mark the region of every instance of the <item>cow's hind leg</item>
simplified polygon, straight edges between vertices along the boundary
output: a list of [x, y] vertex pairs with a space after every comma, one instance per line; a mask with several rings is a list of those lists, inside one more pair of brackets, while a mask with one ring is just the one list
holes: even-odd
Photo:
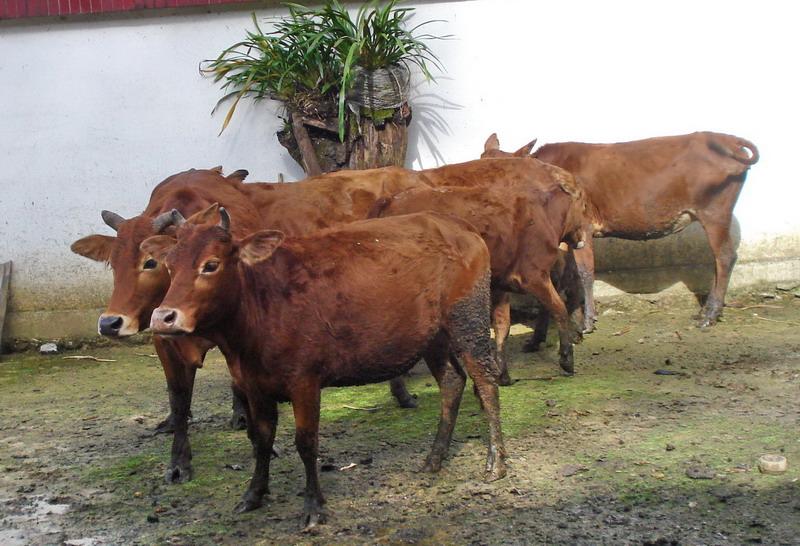
[[237, 389], [236, 390], [232, 384], [231, 388], [232, 396], [232, 415], [230, 421], [230, 427], [234, 430], [243, 430], [247, 428], [247, 402], [246, 400]]
[[269, 492], [269, 469], [278, 418], [277, 403], [273, 400], [256, 397], [251, 397], [246, 400], [248, 405], [247, 420], [247, 432], [253, 446], [255, 461], [255, 469], [248, 488], [242, 499], [236, 506], [234, 510], [241, 513], [253, 510], [261, 506], [263, 496]]
[[542, 344], [546, 341], [550, 320], [550, 313], [546, 308], [542, 307], [537, 315], [533, 333], [524, 344], [522, 348], [522, 352], [537, 352]]
[[425, 360], [440, 389], [441, 403], [441, 411], [437, 434], [430, 453], [427, 458], [422, 470], [426, 472], [438, 472], [441, 468], [442, 462], [446, 457], [451, 440], [466, 380], [463, 370], [453, 365], [449, 358], [449, 344], [446, 336], [440, 335], [424, 355]]
[[574, 254], [578, 275], [583, 286], [583, 290], [585, 298], [584, 309], [584, 322], [582, 330], [585, 335], [594, 331], [597, 318], [595, 304], [593, 294], [593, 285], [595, 273], [594, 266], [593, 239], [587, 238], [584, 248], [574, 250]]
[[496, 357], [500, 373], [498, 380], [499, 385], [507, 386], [512, 384], [508, 370], [506, 347], [505, 343], [509, 335], [511, 323], [510, 312], [510, 296], [508, 292], [496, 290], [491, 290], [492, 319], [492, 324], [495, 334]]
[[413, 395], [410, 394], [406, 387], [405, 380], [401, 377], [393, 378], [389, 383], [391, 394], [396, 400], [400, 408], [413, 409], [417, 407], [417, 402]]
[[698, 327], [707, 327], [715, 324], [722, 312], [725, 297], [733, 267], [737, 258], [736, 250], [731, 235], [732, 214], [717, 216], [713, 214], [698, 214], [698, 218], [706, 233], [715, 261], [715, 278], [710, 292], [700, 315]]
[[449, 324], [451, 343], [451, 351], [462, 364], [474, 383], [476, 392], [488, 421], [489, 429], [489, 442], [485, 477], [485, 481], [493, 481], [506, 476], [505, 459], [506, 455], [500, 422], [499, 395], [497, 381], [499, 375], [489, 333], [490, 307], [489, 278], [488, 274], [476, 287], [474, 293], [456, 304], [451, 313]]

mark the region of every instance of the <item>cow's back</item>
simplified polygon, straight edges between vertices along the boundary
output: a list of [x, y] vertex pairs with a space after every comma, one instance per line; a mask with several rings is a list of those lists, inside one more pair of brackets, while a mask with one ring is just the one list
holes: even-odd
[[729, 135], [707, 132], [699, 132], [686, 135], [653, 138], [636, 141], [608, 144], [592, 144], [573, 142], [548, 144], [541, 147], [534, 154], [537, 159], [560, 167], [574, 174], [590, 201], [590, 213], [596, 234], [635, 238], [651, 238], [670, 233], [686, 225], [686, 220], [706, 206], [714, 194], [713, 190], [731, 182], [741, 182], [750, 164], [734, 157], [734, 151], [745, 141]]
[[[276, 356], [290, 354], [298, 361], [340, 361], [342, 378], [348, 376], [348, 368], [364, 370], [374, 365], [375, 374], [380, 374], [386, 359], [413, 361], [442, 327], [455, 304], [468, 298], [489, 276], [489, 254], [479, 234], [466, 223], [435, 213], [420, 213], [392, 218], [358, 221], [348, 225], [319, 231], [305, 237], [286, 239], [257, 279], [273, 279], [268, 322], [275, 329], [265, 349]], [[264, 291], [257, 286], [250, 286], [247, 298]], [[364, 380], [382, 380], [387, 378], [365, 373]], [[300, 331], [305, 342], [299, 346], [293, 332]]]

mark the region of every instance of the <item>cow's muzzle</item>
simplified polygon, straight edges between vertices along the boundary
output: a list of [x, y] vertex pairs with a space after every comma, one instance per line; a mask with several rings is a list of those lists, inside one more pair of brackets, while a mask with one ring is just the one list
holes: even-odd
[[151, 317], [150, 327], [154, 334], [184, 334], [191, 333], [192, 328], [186, 326], [185, 315], [179, 310], [166, 307], [160, 307], [155, 309]]
[[107, 314], [103, 314], [99, 317], [98, 324], [98, 333], [105, 336], [114, 337], [125, 337], [138, 333], [138, 321], [131, 320], [129, 317], [123, 315]]

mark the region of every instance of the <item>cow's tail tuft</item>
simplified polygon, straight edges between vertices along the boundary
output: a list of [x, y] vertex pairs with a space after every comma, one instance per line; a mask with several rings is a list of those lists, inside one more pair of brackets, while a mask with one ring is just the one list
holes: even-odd
[[757, 147], [751, 142], [745, 139], [737, 137], [730, 137], [734, 146], [732, 149], [712, 136], [708, 142], [709, 148], [722, 155], [736, 160], [745, 165], [750, 166], [758, 162], [760, 156]]

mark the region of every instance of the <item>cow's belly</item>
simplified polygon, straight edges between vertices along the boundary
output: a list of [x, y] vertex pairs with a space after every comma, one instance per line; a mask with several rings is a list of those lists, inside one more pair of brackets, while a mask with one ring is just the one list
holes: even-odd
[[341, 386], [360, 385], [385, 381], [401, 375], [412, 368], [431, 344], [439, 329], [432, 328], [415, 336], [410, 336], [403, 339], [388, 339], [380, 343], [375, 337], [362, 339], [359, 345], [344, 346], [334, 353], [327, 368], [329, 373], [322, 380], [323, 386]]
[[594, 237], [612, 237], [635, 240], [644, 240], [661, 238], [681, 231], [695, 220], [694, 210], [686, 210], [668, 218], [667, 220], [650, 222], [644, 221], [633, 223], [598, 222], [593, 224]]

